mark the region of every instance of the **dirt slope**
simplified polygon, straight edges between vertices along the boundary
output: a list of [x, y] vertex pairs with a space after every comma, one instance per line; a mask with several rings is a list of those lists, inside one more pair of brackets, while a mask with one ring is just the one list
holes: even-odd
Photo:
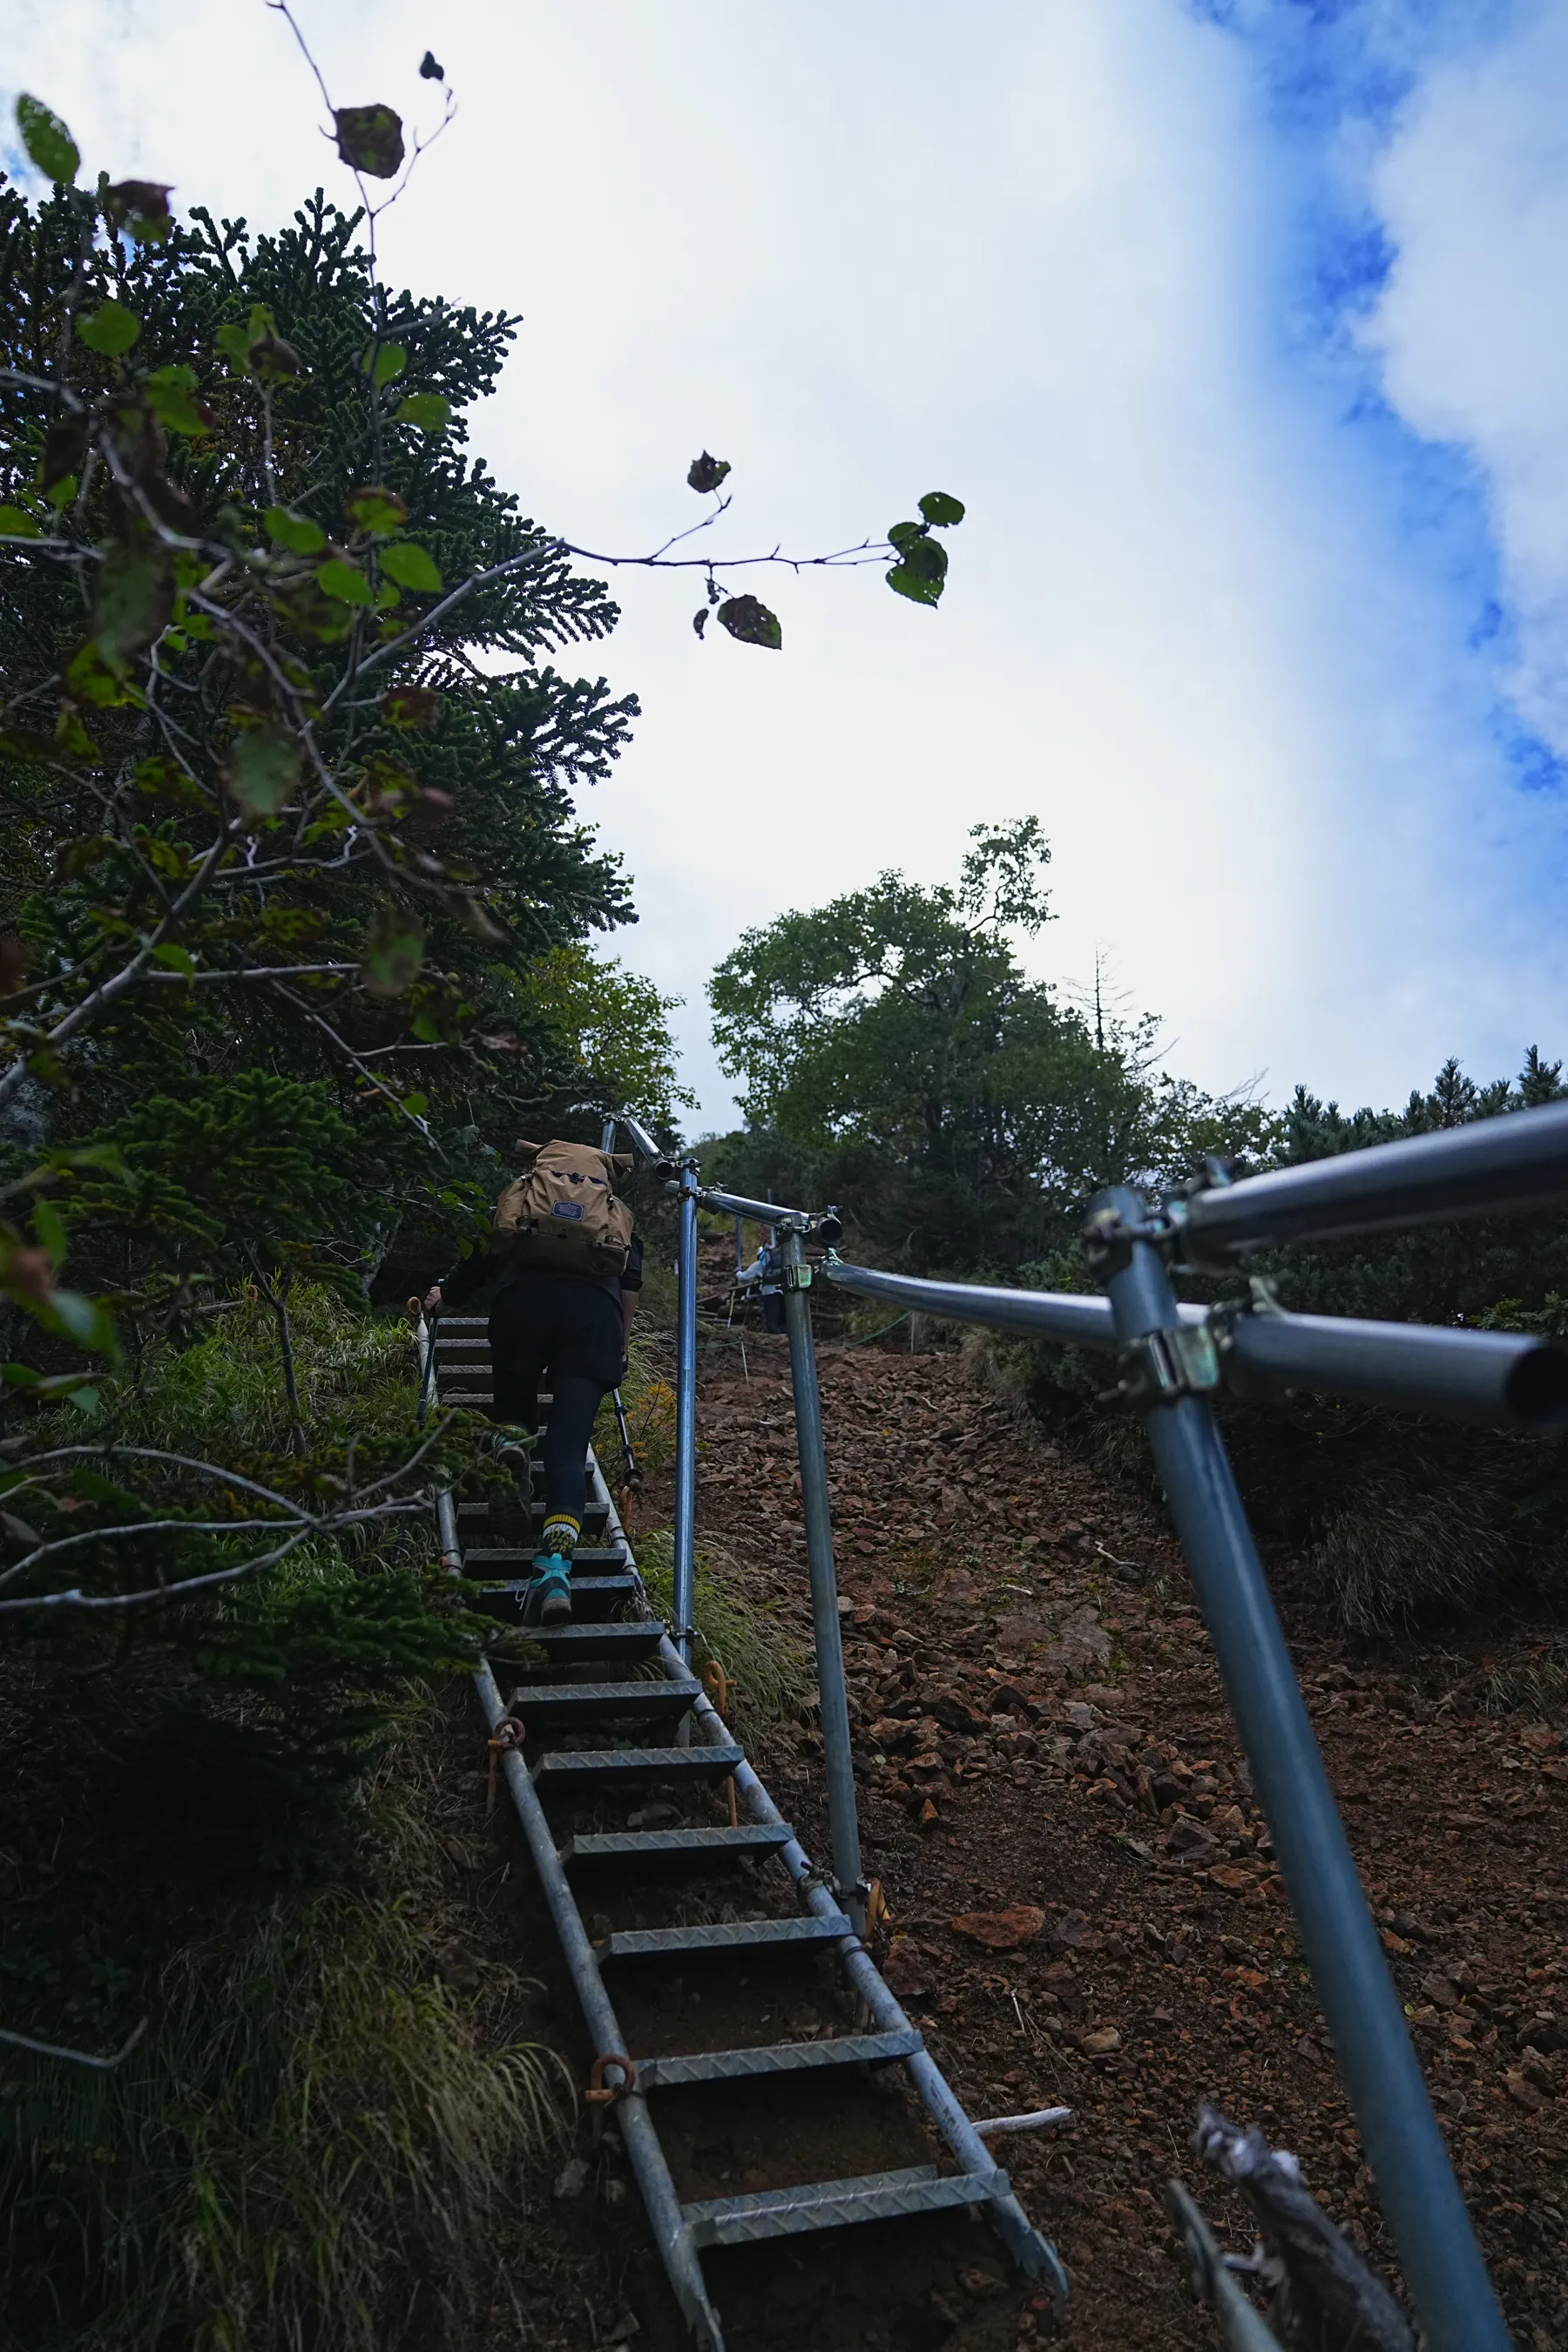
[[[822, 1361], [867, 1858], [891, 1911], [879, 1948], [889, 1977], [973, 2115], [1067, 2104], [1075, 2119], [1054, 2135], [998, 2144], [1028, 2212], [1062, 2249], [1075, 2284], [1064, 2341], [1079, 2347], [1214, 2346], [1212, 2322], [1187, 2303], [1158, 2198], [1179, 2170], [1242, 2246], [1251, 2233], [1195, 2169], [1185, 2142], [1205, 2097], [1299, 2153], [1312, 2188], [1380, 2259], [1387, 2255], [1373, 2200], [1180, 1559], [1152, 1503], [1089, 1470], [974, 1384], [957, 1357], [826, 1348]], [[1565, 2225], [1568, 1964], [1563, 1863], [1568, 1775], [1562, 1742], [1542, 1725], [1477, 1712], [1486, 1676], [1526, 1644], [1522, 1633], [1353, 1649], [1308, 1612], [1287, 1608], [1288, 1626], [1334, 1782], [1517, 2342], [1542, 2352], [1568, 2342]], [[997, 2352], [1052, 2337], [1051, 2326], [979, 2230], [953, 2247], [905, 2245], [780, 2272], [767, 2296], [740, 2295], [736, 2351], [800, 2343]], [[497, 2311], [497, 2339], [544, 2346], [683, 2340], [619, 2167], [605, 2157], [582, 2192], [558, 2199], [543, 2180], [528, 2221], [524, 2333]], [[740, 1559], [772, 1570], [804, 1621], [805, 1581], [784, 1343], [755, 1340], [703, 1364], [699, 1525]], [[542, 1980], [531, 2021], [547, 2038], [580, 2042], [556, 1960], [521, 1875], [519, 1843], [498, 1815], [493, 1853], [515, 1866], [469, 1876], [471, 1937]], [[823, 1851], [814, 1739], [775, 1734], [759, 1760], [810, 1848]], [[472, 1768], [451, 1790], [456, 1819], [479, 1794]]]

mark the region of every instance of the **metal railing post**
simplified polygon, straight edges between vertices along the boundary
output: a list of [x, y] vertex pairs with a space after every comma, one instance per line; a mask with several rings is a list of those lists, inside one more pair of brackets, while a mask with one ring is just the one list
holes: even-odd
[[697, 1354], [697, 1172], [692, 1161], [682, 1165], [679, 1181], [678, 1275], [678, 1353], [675, 1504], [674, 1507], [673, 1640], [689, 1667], [692, 1646], [695, 1566], [696, 1389]]
[[[1196, 1393], [1167, 1391], [1163, 1399], [1140, 1406], [1301, 1937], [1301, 1941], [1416, 2314], [1431, 2352], [1508, 2352], [1509, 2337], [1470, 2225], [1353, 1862], [1226, 1455], [1207, 1406]], [[1164, 1263], [1151, 1241], [1117, 1234], [1118, 1223], [1148, 1231], [1145, 1202], [1128, 1187], [1098, 1195], [1089, 1221], [1102, 1232], [1100, 1268], [1124, 1352], [1155, 1330], [1175, 1330], [1182, 1320]]]
[[863, 1881], [821, 1412], [810, 1308], [810, 1269], [805, 1265], [801, 1231], [785, 1227], [782, 1244], [786, 1328], [791, 1364], [827, 1790], [830, 1848], [837, 1898], [858, 1937], [866, 1933], [868, 1890]]

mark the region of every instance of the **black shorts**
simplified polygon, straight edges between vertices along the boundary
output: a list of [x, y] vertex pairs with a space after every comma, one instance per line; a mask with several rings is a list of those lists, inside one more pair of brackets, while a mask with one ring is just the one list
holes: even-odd
[[620, 1300], [593, 1278], [557, 1271], [522, 1267], [493, 1298], [489, 1322], [492, 1359], [499, 1373], [503, 1370], [513, 1381], [544, 1376], [586, 1378], [607, 1391], [619, 1382], [625, 1352], [624, 1319]]

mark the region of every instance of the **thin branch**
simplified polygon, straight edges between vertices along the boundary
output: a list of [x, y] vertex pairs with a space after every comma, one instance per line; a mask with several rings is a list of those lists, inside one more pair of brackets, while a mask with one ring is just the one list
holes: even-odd
[[416, 1129], [425, 1142], [433, 1149], [437, 1148], [427, 1120], [409, 1110], [395, 1090], [387, 1086], [319, 1013], [288, 989], [279, 987], [276, 992], [313, 1024], [374, 1090], [395, 1108]]
[[[357, 963], [337, 962], [281, 967], [255, 966], [234, 969], [200, 969], [188, 975], [163, 968], [146, 972], [143, 977], [148, 981], [189, 986], [200, 982], [243, 982], [286, 977], [340, 975], [356, 972], [361, 969]], [[254, 875], [247, 872], [244, 878], [247, 881], [254, 879]]]
[[233, 1567], [126, 1594], [89, 1595], [77, 1589], [53, 1593], [0, 1601], [0, 1612], [8, 1613], [29, 1609], [68, 1608], [111, 1611], [176, 1600], [187, 1594], [230, 1584], [278, 1564], [313, 1535], [330, 1533], [348, 1525], [427, 1511], [430, 1506], [427, 1496], [324, 1516], [300, 1528], [283, 1544]]
[[[130, 988], [150, 964], [158, 947], [205, 888], [219, 859], [240, 832], [244, 821], [237, 815], [220, 830], [192, 878], [150, 937], [121, 970], [105, 980], [46, 1034], [41, 1043], [53, 1049], [106, 1010]], [[28, 1055], [24, 1052], [0, 1076], [0, 1108], [21, 1088], [28, 1073]]]
[[[7, 1584], [47, 1557], [98, 1542], [142, 1535], [174, 1531], [221, 1535], [278, 1526], [279, 1522], [252, 1519], [202, 1521], [173, 1517], [84, 1530], [38, 1545], [34, 1550], [0, 1571], [0, 1585]], [[286, 1525], [310, 1524], [310, 1515], [294, 1508]]]
[[144, 2019], [132, 2032], [118, 2052], [108, 2057], [96, 2056], [68, 2046], [47, 2042], [9, 2029], [0, 2028], [0, 2041], [36, 2054], [77, 2063], [94, 2071], [106, 2072], [117, 2069], [141, 2042], [148, 2030], [149, 2021]]

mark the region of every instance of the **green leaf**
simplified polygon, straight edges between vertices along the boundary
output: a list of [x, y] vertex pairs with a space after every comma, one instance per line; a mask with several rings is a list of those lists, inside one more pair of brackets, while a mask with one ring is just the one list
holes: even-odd
[[377, 551], [382, 572], [404, 588], [418, 593], [437, 593], [442, 587], [441, 576], [428, 551], [414, 542], [400, 540]]
[[888, 583], [898, 593], [922, 604], [933, 606], [939, 603], [944, 583], [939, 578], [934, 580], [917, 572], [905, 563], [900, 563], [889, 571], [885, 576]]
[[424, 962], [425, 929], [412, 911], [387, 906], [377, 912], [367, 929], [361, 973], [368, 994], [384, 1000], [404, 993], [416, 979]]
[[716, 490], [731, 469], [731, 462], [718, 459], [705, 450], [691, 463], [687, 477], [688, 485], [699, 493], [709, 493]]
[[100, 1409], [100, 1395], [97, 1389], [89, 1385], [81, 1385], [67, 1391], [67, 1401], [84, 1416], [90, 1417], [96, 1415]]
[[185, 436], [198, 436], [211, 429], [212, 416], [196, 396], [197, 377], [193, 367], [180, 363], [158, 369], [145, 377], [143, 389], [154, 415], [168, 430]]
[[245, 326], [230, 321], [216, 330], [216, 346], [245, 373], [252, 373], [265, 381], [289, 381], [305, 373], [305, 362], [296, 347], [279, 333], [275, 316], [268, 305], [254, 304]]
[[194, 961], [187, 950], [178, 944], [170, 942], [162, 944], [153, 950], [153, 958], [158, 963], [188, 978], [194, 977], [196, 968]]
[[782, 649], [782, 626], [777, 617], [754, 596], [747, 594], [730, 599], [718, 607], [716, 618], [729, 634], [742, 643], [755, 645], [770, 649]]
[[927, 536], [927, 525], [906, 520], [889, 527], [887, 535], [889, 541], [901, 551]]
[[384, 535], [400, 528], [407, 519], [406, 505], [395, 493], [381, 486], [369, 486], [348, 495], [344, 503], [348, 518], [359, 528], [374, 534]]
[[130, 350], [140, 334], [142, 322], [137, 314], [113, 298], [110, 298], [95, 311], [77, 319], [75, 331], [79, 341], [104, 356], [118, 357]]
[[34, 1209], [32, 1222], [35, 1234], [38, 1242], [47, 1252], [56, 1271], [64, 1263], [68, 1252], [67, 1229], [58, 1211], [50, 1201], [44, 1199], [38, 1201]]
[[402, 602], [401, 593], [395, 585], [388, 581], [382, 581], [377, 591], [375, 600], [377, 609], [388, 613], [396, 608]]
[[[65, 672], [65, 687], [74, 701], [105, 709], [124, 706], [144, 708], [144, 698], [118, 668], [106, 660], [96, 640], [90, 640], [73, 656]], [[74, 751], [77, 747], [61, 730], [62, 737]]]
[[28, 538], [39, 536], [39, 525], [34, 518], [23, 509], [12, 504], [0, 504], [0, 535]]
[[921, 514], [928, 525], [942, 528], [953, 527], [963, 520], [965, 511], [963, 504], [948, 494], [933, 492], [922, 497], [919, 502]]
[[112, 1354], [117, 1351], [117, 1340], [112, 1318], [101, 1303], [75, 1291], [55, 1290], [50, 1300], [54, 1318], [64, 1332], [91, 1352]]
[[391, 178], [400, 170], [405, 156], [402, 121], [394, 109], [382, 103], [333, 110], [339, 156], [352, 169], [375, 177]]
[[416, 1117], [423, 1117], [429, 1109], [428, 1098], [422, 1093], [415, 1092], [402, 1098], [402, 1108], [407, 1112]]
[[318, 566], [314, 576], [321, 590], [328, 595], [349, 604], [368, 606], [373, 601], [373, 592], [364, 573], [359, 566], [341, 558], [331, 558]]
[[258, 728], [240, 735], [235, 745], [224, 776], [232, 798], [247, 813], [258, 815], [273, 815], [286, 806], [299, 789], [300, 770], [298, 748], [290, 737], [272, 729]]
[[406, 364], [407, 354], [405, 346], [389, 342], [373, 343], [366, 348], [362, 360], [362, 370], [368, 375], [372, 375], [374, 387], [379, 390], [402, 373]]
[[66, 124], [39, 100], [25, 93], [16, 100], [16, 115], [18, 130], [29, 161], [42, 175], [58, 184], [74, 184], [81, 155]]
[[316, 554], [326, 543], [326, 535], [321, 526], [310, 518], [296, 515], [281, 505], [273, 505], [266, 510], [263, 520], [268, 533], [274, 542], [289, 552], [301, 555]]
[[433, 434], [444, 429], [451, 415], [450, 403], [443, 396], [431, 393], [412, 393], [405, 396], [395, 413], [395, 421], [410, 424], [425, 434]]
[[948, 566], [947, 551], [930, 537], [919, 537], [903, 543], [901, 562], [886, 575], [889, 584], [898, 593], [916, 602], [934, 606], [942, 595]]
[[95, 642], [106, 664], [122, 676], [131, 657], [153, 643], [169, 622], [174, 605], [174, 584], [166, 551], [157, 542], [148, 545], [112, 545], [99, 570], [92, 619]]

